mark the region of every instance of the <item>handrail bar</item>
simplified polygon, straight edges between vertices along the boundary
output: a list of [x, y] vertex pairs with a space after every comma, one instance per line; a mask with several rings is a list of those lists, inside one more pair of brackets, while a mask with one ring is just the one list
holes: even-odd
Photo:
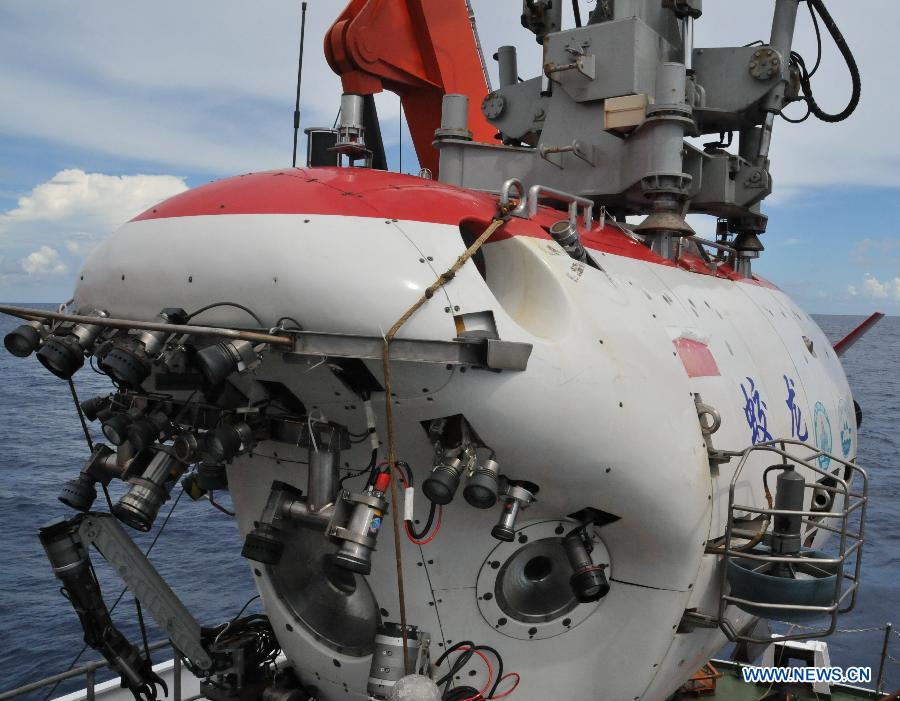
[[[16, 688], [0, 692], [0, 701], [7, 701], [21, 695], [43, 687], [83, 675], [89, 675], [100, 669], [110, 668], [110, 663], [106, 660], [98, 660], [84, 665], [31, 682]], [[165, 639], [153, 643], [148, 646], [148, 650], [152, 651], [172, 647], [171, 640]]]

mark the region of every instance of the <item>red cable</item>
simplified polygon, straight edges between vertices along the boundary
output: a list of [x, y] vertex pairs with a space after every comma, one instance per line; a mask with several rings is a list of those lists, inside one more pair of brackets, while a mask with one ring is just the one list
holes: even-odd
[[[407, 536], [411, 542], [417, 545], [425, 545], [433, 541], [440, 530], [442, 522], [442, 506], [438, 505], [438, 517], [436, 525], [431, 534], [426, 538], [419, 540], [412, 535], [409, 521], [404, 520], [404, 526]], [[403, 488], [408, 488], [408, 483], [402, 470], [397, 467], [396, 473], [405, 487]]]
[[421, 540], [415, 539], [410, 531], [409, 521], [404, 522], [407, 535], [411, 542], [418, 545], [426, 545], [434, 540], [440, 530], [442, 522], [442, 506], [438, 505], [438, 515], [437, 522], [433, 531], [428, 537]]
[[520, 675], [515, 672], [510, 672], [499, 679], [498, 686], [505, 680], [515, 675], [516, 679], [515, 682], [508, 690], [490, 697], [492, 701], [498, 699], [504, 698], [512, 694], [518, 686], [521, 680]]
[[480, 656], [485, 663], [488, 669], [488, 679], [483, 688], [473, 696], [460, 700], [463, 701], [477, 701], [480, 699], [484, 699], [484, 695], [490, 687], [493, 679], [493, 668], [486, 656], [479, 650], [468, 647], [463, 647], [456, 650], [459, 652], [464, 652], [471, 651]]

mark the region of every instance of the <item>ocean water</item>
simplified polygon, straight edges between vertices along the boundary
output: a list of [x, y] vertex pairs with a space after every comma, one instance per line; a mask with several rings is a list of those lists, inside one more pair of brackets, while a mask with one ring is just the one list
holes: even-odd
[[[55, 499], [64, 481], [76, 477], [88, 452], [67, 384], [51, 375], [33, 358], [17, 359], [0, 347], [0, 691], [67, 669], [82, 647], [82, 633], [75, 613], [62, 597], [37, 538], [38, 527], [72, 514]], [[859, 462], [869, 473], [872, 486], [863, 569], [863, 582], [856, 610], [840, 619], [842, 630], [881, 626], [890, 619], [900, 626], [900, 523], [897, 519], [900, 492], [900, 317], [885, 318], [843, 358], [855, 397], [865, 411], [860, 435]], [[215, 625], [233, 616], [256, 593], [246, 561], [239, 555], [241, 544], [234, 522], [204, 501], [192, 502], [185, 496], [178, 503], [149, 558], [203, 625]], [[877, 665], [883, 637], [881, 632], [836, 633], [828, 640], [833, 665]], [[110, 391], [107, 379], [85, 367], [74, 378], [81, 399]], [[112, 616], [131, 641], [139, 641], [133, 599], [126, 593]], [[821, 316], [815, 318], [829, 338], [836, 341], [863, 319], [849, 316]], [[92, 557], [108, 602], [114, 601], [122, 586], [97, 554]], [[152, 533], [132, 536], [146, 550], [175, 500], [165, 505]], [[900, 663], [887, 663], [887, 689], [900, 688]], [[0, 314], [0, 336], [17, 326], [18, 320]], [[891, 655], [900, 660], [900, 635], [891, 640]], [[151, 641], [163, 637], [148, 620]], [[78, 679], [55, 692], [84, 687]], [[122, 491], [121, 483], [110, 485], [114, 500]], [[79, 662], [97, 658], [89, 649]], [[42, 699], [44, 694], [37, 691], [27, 698]], [[103, 438], [92, 425], [95, 441]], [[258, 610], [257, 601], [248, 610]]]

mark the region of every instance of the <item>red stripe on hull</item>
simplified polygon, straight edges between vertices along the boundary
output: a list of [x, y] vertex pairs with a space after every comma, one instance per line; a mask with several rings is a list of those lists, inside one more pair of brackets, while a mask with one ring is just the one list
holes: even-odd
[[[466, 220], [486, 226], [497, 212], [496, 198], [487, 194], [413, 176], [361, 168], [300, 168], [247, 174], [213, 182], [179, 194], [149, 209], [131, 221], [211, 215], [264, 214], [333, 215], [417, 221], [455, 226]], [[647, 247], [632, 240], [615, 227], [607, 226], [582, 233], [583, 244], [593, 250], [672, 267], [676, 264], [655, 254]], [[518, 236], [550, 239], [546, 228], [564, 216], [560, 211], [541, 206], [534, 219], [511, 218], [493, 237], [492, 241]], [[704, 262], [694, 256], [685, 255], [678, 262], [678, 266], [699, 274], [711, 274]], [[775, 287], [760, 278], [748, 280], [737, 276], [728, 266], [720, 266], [716, 276], [771, 287]]]

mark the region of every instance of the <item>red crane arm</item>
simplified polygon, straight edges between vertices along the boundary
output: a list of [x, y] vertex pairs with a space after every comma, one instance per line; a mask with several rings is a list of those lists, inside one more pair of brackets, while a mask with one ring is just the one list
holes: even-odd
[[352, 0], [325, 35], [325, 56], [332, 69], [341, 77], [344, 91], [364, 95], [377, 93], [386, 89], [400, 96], [420, 164], [437, 174], [438, 153], [432, 146], [435, 131], [440, 125], [442, 96], [449, 93], [464, 94], [469, 97], [469, 127], [476, 141], [493, 142], [496, 129], [489, 124], [481, 112], [481, 102], [488, 92], [465, 0]]

